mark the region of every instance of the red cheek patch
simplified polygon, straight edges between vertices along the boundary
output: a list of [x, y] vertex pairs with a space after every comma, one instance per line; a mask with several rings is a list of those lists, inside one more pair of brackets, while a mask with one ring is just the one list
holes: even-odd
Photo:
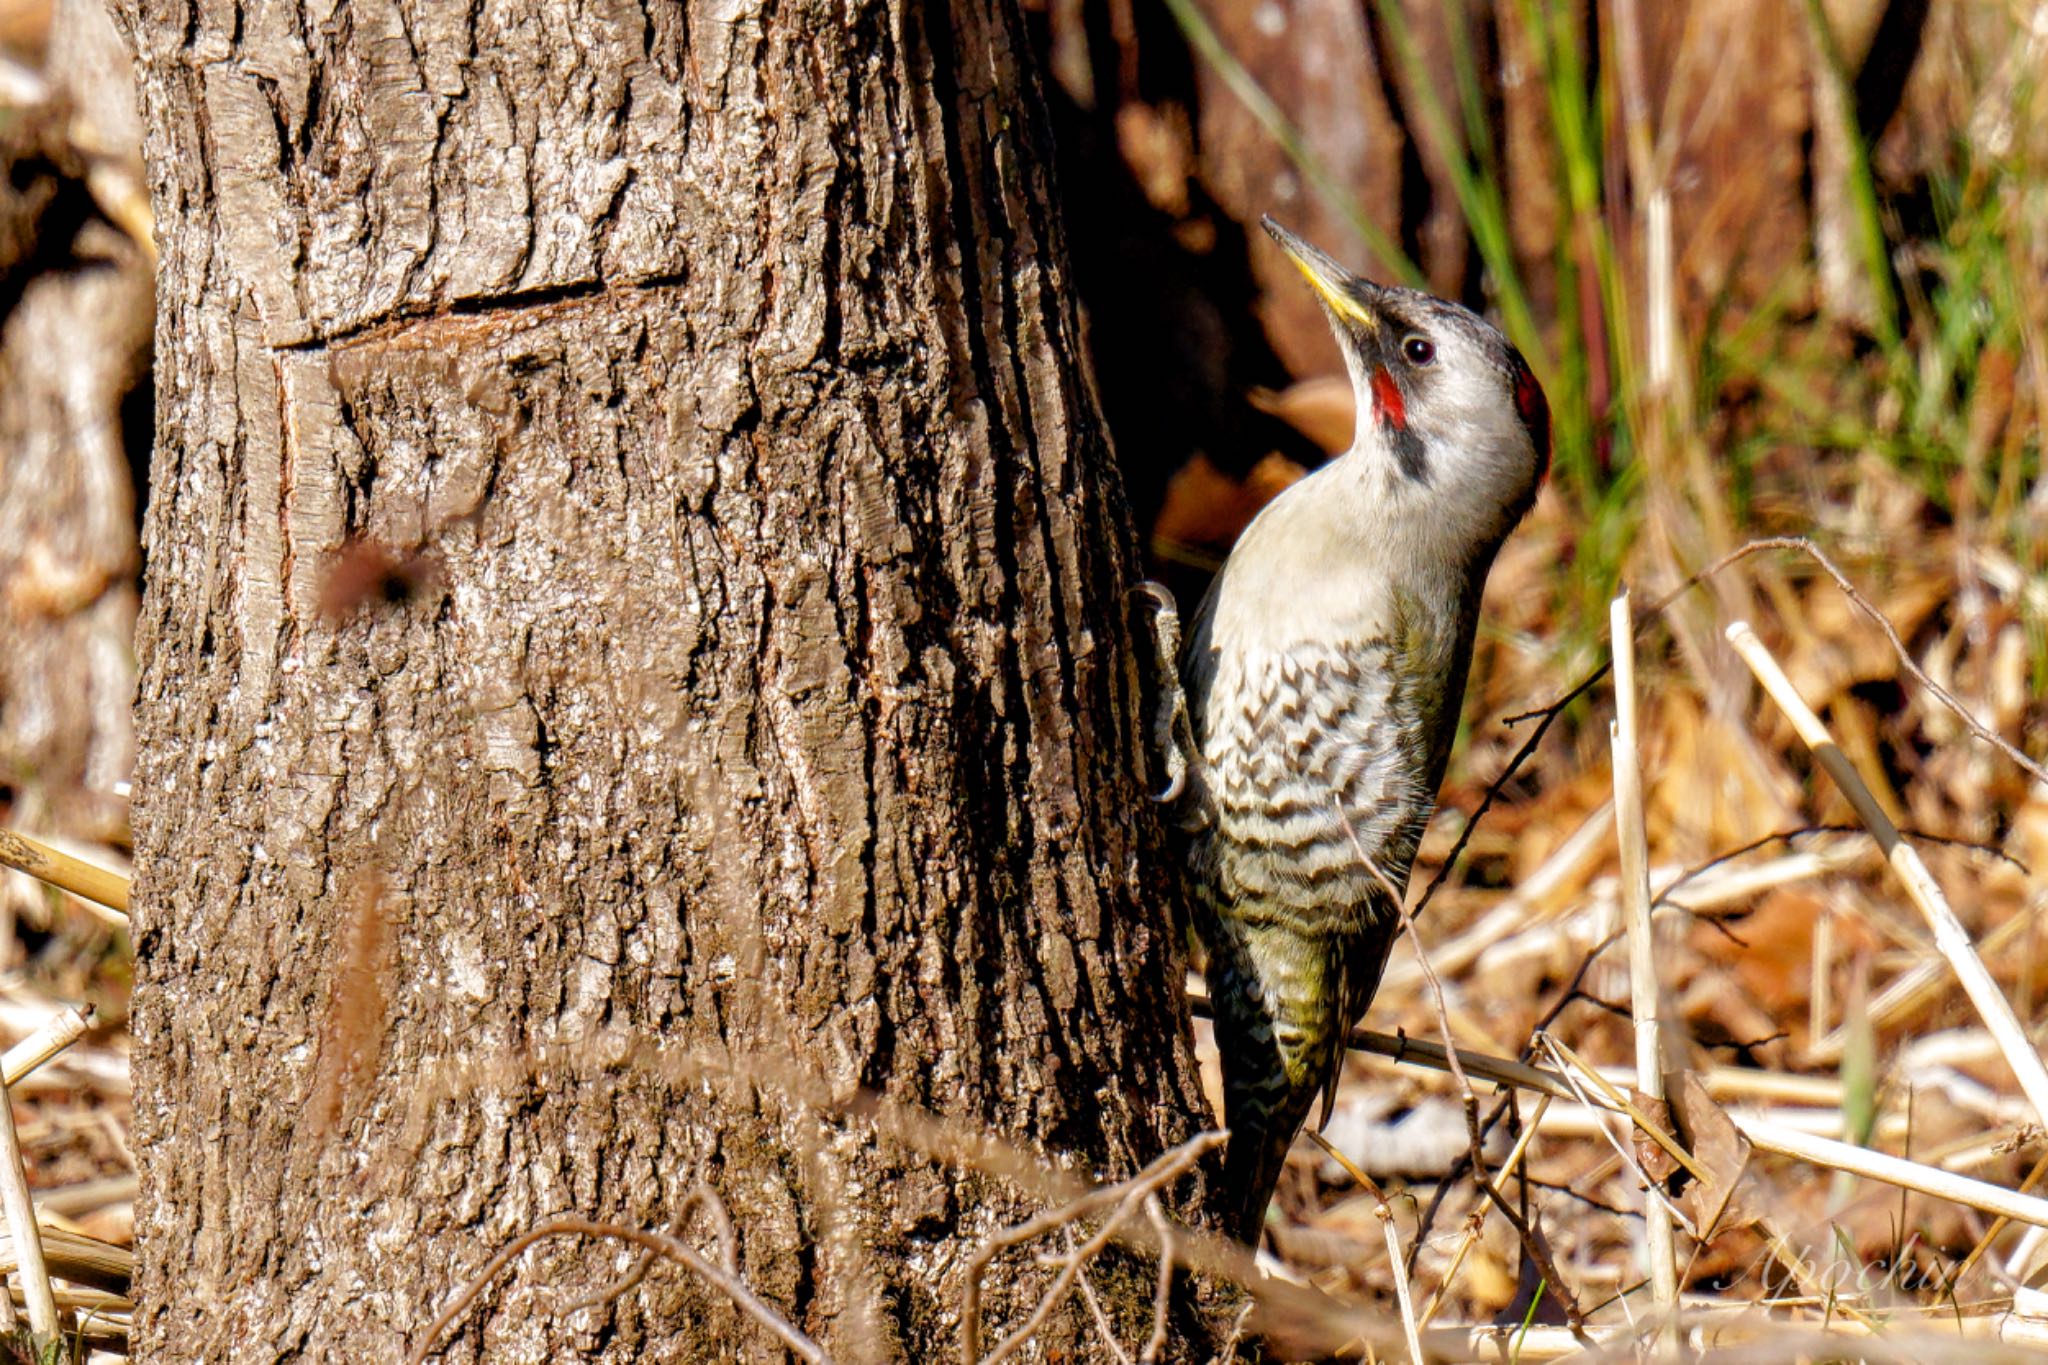
[[1518, 413], [1529, 432], [1539, 460], [1539, 481], [1547, 474], [1551, 455], [1550, 416], [1546, 398], [1533, 373], [1516, 356], [1514, 400]]
[[1380, 367], [1374, 370], [1370, 382], [1375, 408], [1381, 420], [1397, 431], [1406, 430], [1406, 424], [1404, 400], [1400, 390], [1386, 368]]

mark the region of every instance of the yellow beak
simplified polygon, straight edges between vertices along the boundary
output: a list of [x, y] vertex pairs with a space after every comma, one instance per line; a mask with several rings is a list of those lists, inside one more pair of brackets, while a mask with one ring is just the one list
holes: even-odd
[[1378, 331], [1379, 319], [1376, 313], [1361, 302], [1352, 291], [1356, 280], [1330, 256], [1267, 216], [1262, 219], [1262, 226], [1286, 253], [1314, 289], [1333, 316], [1371, 333]]

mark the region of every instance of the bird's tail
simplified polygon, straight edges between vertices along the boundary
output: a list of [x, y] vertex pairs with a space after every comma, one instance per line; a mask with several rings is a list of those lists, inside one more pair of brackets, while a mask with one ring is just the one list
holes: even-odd
[[1224, 1162], [1224, 1197], [1230, 1234], [1255, 1246], [1290, 1146], [1320, 1094], [1333, 1087], [1345, 1026], [1345, 993], [1327, 953], [1303, 946], [1275, 955], [1265, 943], [1254, 953], [1242, 941], [1211, 952], [1209, 975], [1217, 1042], [1223, 1068], [1225, 1120], [1231, 1134]]

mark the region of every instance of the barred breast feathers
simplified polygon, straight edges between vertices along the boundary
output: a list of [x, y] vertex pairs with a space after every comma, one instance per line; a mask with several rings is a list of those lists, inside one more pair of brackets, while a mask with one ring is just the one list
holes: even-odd
[[1383, 506], [1362, 511], [1355, 486], [1330, 479], [1334, 465], [1292, 486], [1256, 519], [1203, 602], [1187, 644], [1184, 677], [1199, 750], [1180, 813], [1199, 897], [1229, 915], [1291, 919], [1308, 932], [1363, 928], [1358, 919], [1388, 913], [1379, 877], [1359, 861], [1359, 848], [1394, 886], [1403, 886], [1447, 757], [1469, 643], [1454, 616], [1425, 604], [1456, 605], [1464, 594], [1439, 582], [1451, 567], [1358, 532], [1386, 520]]
[[[1415, 741], [1422, 728], [1390, 643], [1376, 642], [1345, 647], [1304, 644], [1279, 652], [1241, 652], [1220, 662], [1195, 725], [1200, 739], [1200, 810], [1192, 823], [1198, 888], [1239, 918], [1313, 916], [1299, 928], [1357, 928], [1356, 916], [1386, 914], [1380, 876], [1402, 884], [1434, 799], [1426, 784], [1429, 760]], [[1360, 864], [1361, 849], [1379, 871]]]

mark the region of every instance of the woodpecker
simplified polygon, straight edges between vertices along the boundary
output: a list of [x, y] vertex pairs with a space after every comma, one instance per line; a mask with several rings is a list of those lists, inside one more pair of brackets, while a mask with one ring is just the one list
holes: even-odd
[[1195, 923], [1208, 951], [1207, 975], [1225, 1088], [1227, 1218], [1237, 1237], [1255, 1244], [1288, 1149], [1320, 1093], [1327, 1122], [1348, 1031], [1369, 1005], [1395, 934], [1401, 899], [1449, 757], [1470, 661], [1484, 582], [1501, 544], [1532, 503], [1549, 463], [1547, 401], [1525, 360], [1500, 332], [1464, 307], [1413, 290], [1371, 284], [1267, 217], [1263, 224], [1314, 288], [1345, 358], [1359, 413], [1351, 449], [1280, 493], [1245, 530], [1201, 603], [1179, 664], [1180, 692], [1162, 719]]

